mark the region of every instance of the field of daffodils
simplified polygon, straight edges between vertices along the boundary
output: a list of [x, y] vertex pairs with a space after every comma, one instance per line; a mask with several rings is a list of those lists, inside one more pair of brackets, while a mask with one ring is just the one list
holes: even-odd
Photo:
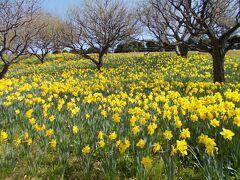
[[0, 81], [0, 179], [9, 178], [16, 178], [85, 179], [234, 179], [240, 178], [240, 61], [238, 52], [232, 52], [226, 56], [225, 67], [226, 84], [212, 83], [212, 58], [206, 54], [192, 53], [187, 60], [170, 53], [158, 53], [146, 55], [133, 53], [125, 54], [110, 54], [105, 57], [104, 66], [100, 72], [87, 60], [82, 59], [71, 54], [50, 55], [44, 65], [33, 59], [26, 59], [11, 68], [6, 78]]

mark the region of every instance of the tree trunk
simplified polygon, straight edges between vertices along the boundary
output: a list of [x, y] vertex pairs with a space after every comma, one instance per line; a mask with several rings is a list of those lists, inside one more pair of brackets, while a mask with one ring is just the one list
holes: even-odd
[[99, 56], [97, 67], [97, 68], [100, 72], [102, 65], [103, 67], [103, 56], [105, 55], [100, 53]]
[[225, 54], [220, 50], [222, 49], [216, 49], [211, 53], [213, 60], [213, 74], [214, 82], [218, 82], [220, 83], [225, 81], [224, 70], [224, 62]]
[[187, 58], [188, 52], [189, 51], [188, 46], [187, 46], [184, 44], [180, 44], [176, 46], [176, 51], [177, 55], [178, 55], [184, 58]]
[[44, 58], [42, 57], [37, 58], [39, 59], [42, 64], [44, 63]]
[[44, 63], [45, 56], [42, 56], [40, 60], [43, 65]]
[[3, 79], [5, 76], [9, 68], [9, 65], [8, 64], [4, 64], [2, 71], [0, 73], [0, 79]]

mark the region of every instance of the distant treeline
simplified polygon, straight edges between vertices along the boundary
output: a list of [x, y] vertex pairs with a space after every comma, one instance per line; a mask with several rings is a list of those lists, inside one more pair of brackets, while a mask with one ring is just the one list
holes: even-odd
[[164, 46], [160, 45], [157, 41], [150, 40], [144, 41], [136, 41], [132, 40], [132, 41], [123, 42], [118, 45], [114, 51], [116, 53], [134, 52], [153, 52], [170, 51], [175, 51], [175, 45], [169, 45], [162, 47]]
[[[157, 42], [158, 41], [152, 40], [141, 41], [133, 40], [128, 40], [130, 41], [125, 41], [119, 44], [118, 44], [116, 48], [110, 51], [110, 52], [119, 53], [138, 52], [166, 52], [175, 51], [176, 49], [176, 45], [164, 45], [164, 46]], [[98, 52], [94, 49], [90, 47], [84, 51], [88, 54], [96, 53]], [[240, 43], [236, 43], [231, 49], [240, 49]], [[232, 41], [240, 38], [238, 36], [233, 38], [230, 40]], [[79, 53], [71, 49], [70, 53], [78, 54], [76, 53]], [[54, 51], [53, 54], [58, 53], [59, 53], [58, 51]], [[190, 48], [190, 50], [195, 50], [194, 48]], [[69, 52], [66, 50], [64, 50], [64, 52]], [[205, 40], [206, 42], [209, 40]]]

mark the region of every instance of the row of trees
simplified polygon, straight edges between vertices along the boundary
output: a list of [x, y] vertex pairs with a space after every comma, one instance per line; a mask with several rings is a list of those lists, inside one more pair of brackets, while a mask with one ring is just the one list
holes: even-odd
[[[96, 66], [100, 70], [103, 65], [103, 58], [110, 48], [115, 48], [118, 44], [118, 49], [130, 47], [135, 47], [142, 48], [141, 43], [137, 43], [123, 44], [122, 42], [130, 38], [135, 38], [147, 29], [155, 39], [159, 47], [165, 48], [175, 46], [177, 54], [186, 58], [189, 49], [205, 51], [211, 54], [213, 58], [213, 66], [214, 82], [224, 82], [224, 58], [227, 51], [239, 43], [239, 38], [236, 34], [240, 26], [239, 17], [239, 0], [145, 0], [135, 9], [129, 8], [124, 0], [91, 0], [87, 1], [82, 5], [69, 10], [69, 16], [65, 22], [41, 11], [41, 4], [36, 0], [0, 0], [0, 57], [4, 65], [0, 74], [0, 78], [4, 77], [10, 65], [19, 61], [23, 55], [28, 54], [34, 55], [43, 63], [45, 58], [49, 52], [61, 50], [67, 48], [83, 57], [92, 61]], [[94, 52], [98, 54], [97, 58], [89, 55], [89, 52]]]

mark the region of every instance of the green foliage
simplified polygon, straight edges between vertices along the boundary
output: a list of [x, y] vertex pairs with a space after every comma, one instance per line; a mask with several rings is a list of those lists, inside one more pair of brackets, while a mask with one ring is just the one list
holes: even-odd
[[133, 41], [127, 41], [129, 42], [121, 43], [119, 44], [115, 50], [115, 53], [128, 52], [143, 52], [145, 49], [144, 44], [143, 42]]

